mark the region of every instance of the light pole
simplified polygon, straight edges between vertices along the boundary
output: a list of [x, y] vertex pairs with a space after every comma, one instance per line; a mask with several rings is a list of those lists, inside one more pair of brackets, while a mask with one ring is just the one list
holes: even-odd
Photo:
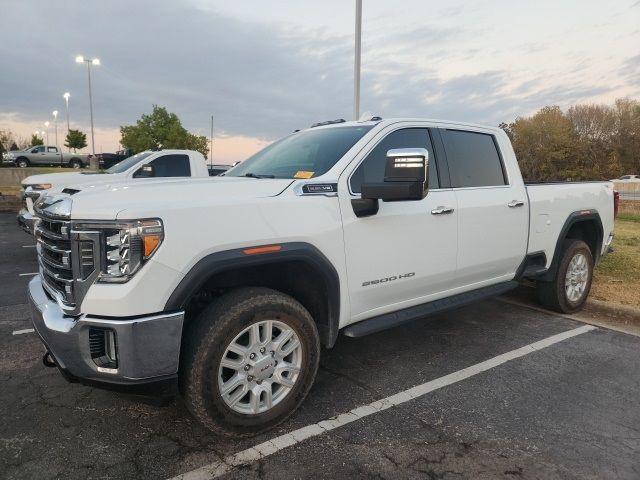
[[91, 65], [100, 65], [100, 60], [96, 58], [92, 59], [85, 58], [82, 56], [76, 56], [76, 63], [87, 63], [88, 75], [89, 96], [90, 106], [91, 134], [92, 140], [92, 153], [95, 157], [95, 143], [94, 130], [93, 113], [92, 100], [91, 77]]
[[[47, 121], [43, 123], [46, 128], [46, 146], [47, 148], [49, 146], [48, 135], [48, 131], [50, 123], [51, 122]], [[46, 150], [46, 148], [45, 147], [45, 152]]]
[[55, 110], [52, 112], [54, 117], [55, 135], [55, 144], [57, 148], [58, 146], [57, 125], [57, 120], [58, 112], [59, 111]]
[[65, 98], [66, 108], [66, 112], [67, 130], [67, 134], [70, 128], [69, 125], [69, 100], [70, 96], [71, 96], [69, 92], [65, 92], [63, 96], [64, 100]]
[[354, 74], [354, 103], [353, 108], [354, 116], [354, 120], [359, 120], [360, 111], [360, 87], [361, 53], [361, 36], [362, 14], [362, 0], [356, 0], [355, 36]]
[[211, 166], [212, 164], [213, 144], [213, 114], [211, 117], [211, 126], [210, 139], [210, 143], [209, 162]]

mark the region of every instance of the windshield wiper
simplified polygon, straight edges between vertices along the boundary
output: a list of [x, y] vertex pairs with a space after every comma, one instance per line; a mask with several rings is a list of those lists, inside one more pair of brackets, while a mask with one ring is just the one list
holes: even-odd
[[253, 178], [268, 178], [272, 179], [276, 177], [273, 175], [260, 175], [252, 173], [247, 173], [243, 176]]

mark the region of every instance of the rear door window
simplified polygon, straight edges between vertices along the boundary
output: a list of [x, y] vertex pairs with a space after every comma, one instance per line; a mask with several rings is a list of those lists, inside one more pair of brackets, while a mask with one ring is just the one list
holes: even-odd
[[474, 187], [499, 186], [507, 184], [503, 165], [495, 139], [493, 135], [475, 132], [447, 129], [442, 131], [442, 135], [450, 171], [453, 188]]
[[191, 176], [190, 164], [188, 155], [176, 154], [168, 154], [160, 157], [149, 163], [154, 166], [155, 177], [187, 177]]

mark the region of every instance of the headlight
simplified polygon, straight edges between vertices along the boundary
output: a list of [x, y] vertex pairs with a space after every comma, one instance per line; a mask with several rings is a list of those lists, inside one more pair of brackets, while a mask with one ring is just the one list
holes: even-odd
[[164, 238], [163, 224], [160, 219], [145, 219], [140, 220], [116, 222], [112, 223], [82, 223], [74, 224], [74, 230], [96, 230], [100, 231], [101, 252], [100, 271], [98, 282], [119, 283], [127, 282], [158, 249]]
[[26, 190], [29, 186], [33, 190], [40, 191], [49, 189], [53, 186], [49, 183], [43, 183], [41, 184], [23, 184], [23, 188]]

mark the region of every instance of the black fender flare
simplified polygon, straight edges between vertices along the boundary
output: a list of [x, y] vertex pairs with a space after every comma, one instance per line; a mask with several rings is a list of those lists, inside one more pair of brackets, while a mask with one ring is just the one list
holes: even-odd
[[318, 324], [322, 342], [328, 347], [333, 347], [337, 338], [339, 327], [340, 305], [340, 281], [338, 273], [333, 265], [319, 249], [309, 243], [301, 242], [279, 243], [280, 250], [271, 252], [253, 255], [248, 255], [244, 252], [248, 247], [217, 252], [208, 255], [199, 260], [183, 278], [170, 296], [165, 305], [164, 311], [174, 311], [184, 309], [195, 293], [213, 276], [233, 269], [291, 261], [300, 261], [305, 263], [321, 276], [326, 288], [328, 298], [327, 313], [327, 325]]
[[596, 251], [593, 252], [594, 264], [598, 264], [601, 254], [604, 232], [602, 221], [599, 213], [595, 210], [582, 210], [580, 211], [572, 212], [568, 217], [563, 226], [558, 237], [552, 261], [548, 270], [542, 275], [541, 280], [550, 281], [555, 277], [561, 259], [562, 251], [562, 245], [570, 229], [576, 224], [588, 221], [595, 221], [597, 227], [596, 236]]

